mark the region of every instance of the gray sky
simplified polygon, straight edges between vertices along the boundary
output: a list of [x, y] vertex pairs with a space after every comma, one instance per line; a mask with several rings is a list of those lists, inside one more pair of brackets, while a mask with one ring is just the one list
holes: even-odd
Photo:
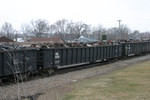
[[122, 20], [121, 24], [126, 24], [130, 29], [134, 30], [138, 30], [142, 32], [146, 31], [150, 31], [150, 0], [0, 0], [0, 24], [1, 26], [4, 22], [8, 22], [12, 24], [14, 28], [18, 29], [20, 28], [22, 24], [28, 23], [33, 19], [35, 20], [40, 18], [48, 20], [51, 24], [58, 20], [65, 18], [66, 19], [74, 21], [82, 21], [93, 26], [100, 24], [107, 28], [114, 27], [118, 27], [118, 23], [117, 20], [120, 19]]

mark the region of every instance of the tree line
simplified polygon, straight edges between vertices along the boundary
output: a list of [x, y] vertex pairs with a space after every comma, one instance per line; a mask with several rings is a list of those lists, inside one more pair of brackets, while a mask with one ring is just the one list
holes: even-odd
[[[123, 25], [123, 24], [119, 27], [106, 28], [101, 25], [99, 25], [95, 27], [92, 26], [82, 22], [75, 22], [68, 20], [65, 19], [59, 20], [52, 24], [48, 24], [50, 23], [46, 20], [44, 19], [38, 19], [36, 20], [32, 20], [27, 24], [22, 25], [20, 31], [15, 30], [11, 24], [12, 23], [5, 22], [0, 28], [0, 34], [1, 36], [5, 36], [11, 39], [15, 39], [17, 37], [21, 37], [23, 38], [27, 36], [27, 35], [34, 34], [36, 38], [37, 37], [52, 37], [63, 38], [64, 40], [68, 40], [69, 38], [78, 39], [81, 35], [85, 34], [89, 34], [94, 38], [98, 40], [101, 40], [103, 34], [107, 36], [107, 40], [118, 40], [122, 39], [127, 40], [132, 38], [133, 39], [138, 39], [138, 36], [139, 38], [141, 34], [140, 33], [138, 30], [131, 32], [130, 28], [126, 25]], [[149, 32], [144, 32], [146, 33], [141, 33], [144, 34], [150, 34]]]

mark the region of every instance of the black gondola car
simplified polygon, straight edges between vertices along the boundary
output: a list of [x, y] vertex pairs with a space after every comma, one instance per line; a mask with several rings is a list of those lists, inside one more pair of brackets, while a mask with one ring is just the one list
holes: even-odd
[[25, 73], [29, 71], [33, 71], [38, 69], [36, 68], [37, 64], [37, 50], [35, 49], [25, 49], [27, 50], [21, 49], [23, 50], [16, 50], [10, 51], [0, 52], [0, 77], [7, 76], [17, 73]]
[[150, 50], [150, 42], [140, 42], [138, 43], [124, 43], [122, 44], [123, 48], [122, 46], [123, 50], [123, 56], [125, 56], [138, 55], [144, 53], [148, 53]]
[[50, 69], [63, 68], [67, 66], [72, 66], [78, 64], [93, 63], [99, 61], [104, 61], [108, 60], [121, 58], [126, 57], [133, 55], [139, 55], [141, 54], [150, 52], [150, 42], [139, 42], [135, 43], [124, 43], [113, 45], [102, 45], [90, 47], [70, 47], [64, 48], [66, 47], [50, 48], [41, 48], [37, 50], [38, 49], [29, 49], [13, 50], [2, 52], [0, 52], [0, 77], [3, 77], [11, 75], [15, 73], [22, 73], [38, 71]]
[[76, 64], [89, 63], [93, 62], [106, 60], [109, 59], [118, 58], [122, 56], [122, 45], [105, 45], [107, 46], [90, 47], [80, 47], [64, 48], [58, 48], [42, 49], [40, 50], [38, 55], [41, 56], [38, 59], [38, 66], [42, 68], [42, 69], [55, 68], [59, 66], [60, 69], [62, 65], [63, 66]]

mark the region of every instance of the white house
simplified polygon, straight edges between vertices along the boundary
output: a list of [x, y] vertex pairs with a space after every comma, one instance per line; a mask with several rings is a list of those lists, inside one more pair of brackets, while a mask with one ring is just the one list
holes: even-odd
[[84, 34], [82, 35], [78, 38], [78, 42], [88, 43], [92, 42], [96, 42], [99, 41], [95, 39], [91, 36], [93, 35], [88, 34]]

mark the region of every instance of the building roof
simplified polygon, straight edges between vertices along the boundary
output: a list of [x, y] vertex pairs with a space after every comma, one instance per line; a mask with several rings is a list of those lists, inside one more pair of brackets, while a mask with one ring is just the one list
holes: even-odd
[[91, 42], [96, 42], [99, 41], [93, 38], [89, 36], [91, 35], [87, 36], [89, 35], [82, 35], [78, 38], [78, 42], [88, 43]]
[[4, 36], [0, 37], [0, 42], [14, 42], [14, 41]]
[[28, 41], [33, 42], [57, 42], [64, 41], [60, 38], [32, 38]]

